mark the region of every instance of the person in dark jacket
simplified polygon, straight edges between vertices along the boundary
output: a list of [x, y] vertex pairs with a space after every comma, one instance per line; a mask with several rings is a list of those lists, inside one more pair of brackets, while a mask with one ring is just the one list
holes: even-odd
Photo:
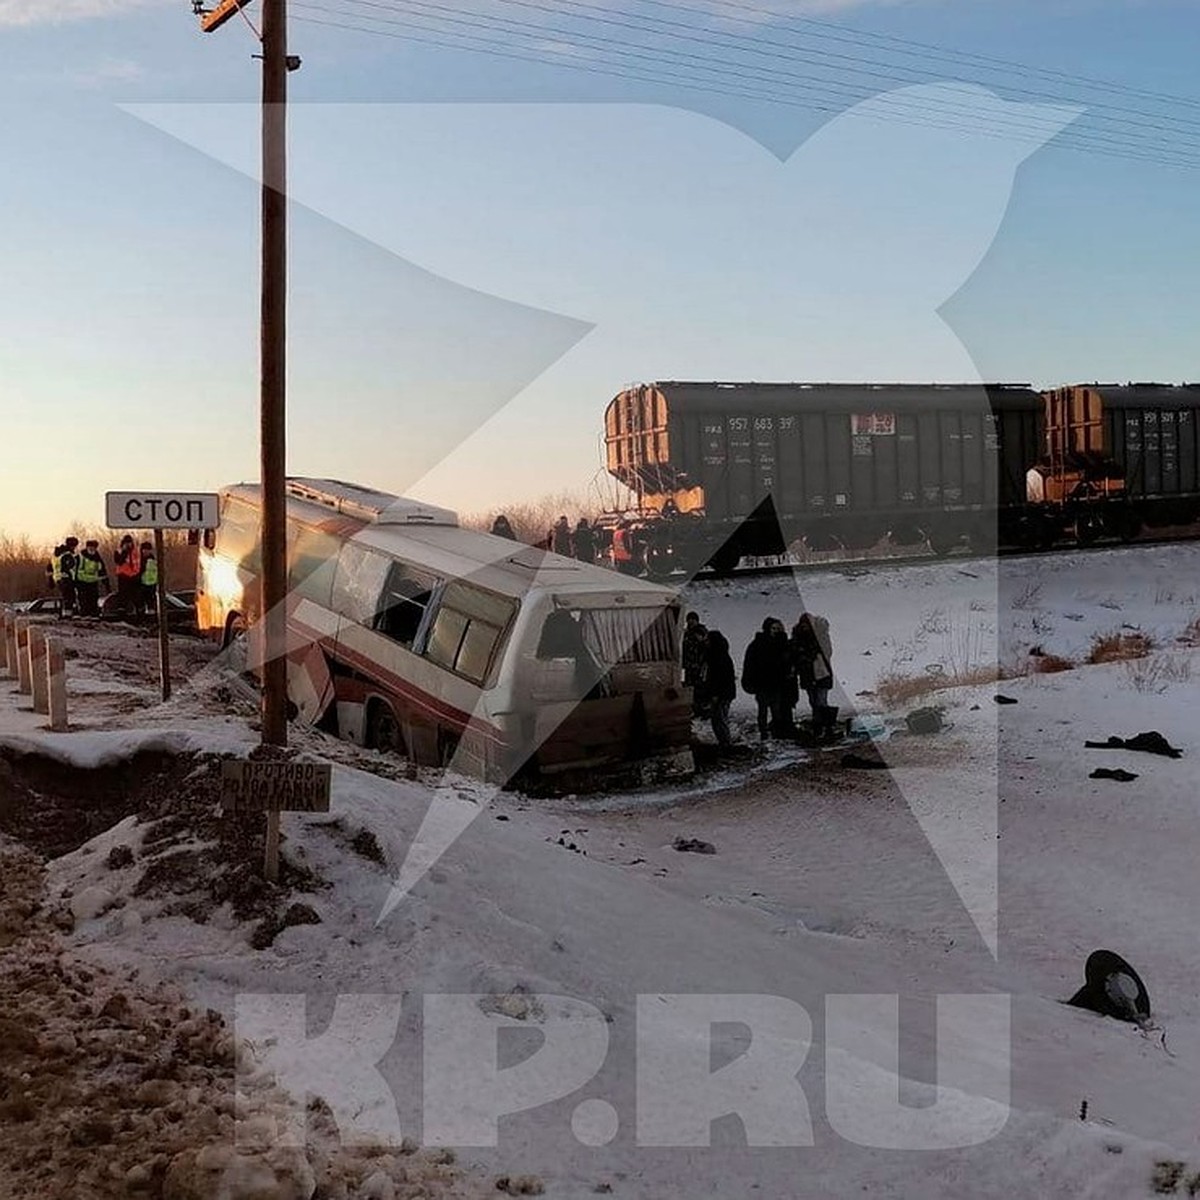
[[594, 531], [585, 517], [581, 517], [578, 522], [572, 535], [572, 546], [574, 557], [583, 563], [595, 563], [596, 545]]
[[53, 577], [61, 598], [61, 612], [63, 616], [71, 615], [76, 611], [78, 599], [76, 585], [76, 575], [78, 538], [71, 536], [57, 549], [52, 563]]
[[78, 558], [75, 568], [75, 585], [80, 615], [84, 617], [99, 617], [99, 594], [102, 583], [108, 591], [108, 572], [99, 552], [98, 542], [94, 539], [87, 541], [85, 548]]
[[550, 548], [554, 553], [570, 558], [572, 554], [571, 537], [571, 529], [567, 517], [563, 515], [558, 518], [550, 534]]
[[706, 642], [707, 631], [701, 622], [697, 612], [689, 612], [685, 619], [685, 629], [682, 640], [682, 669], [684, 686], [693, 689], [693, 711], [696, 716], [704, 716], [706, 712], [705, 680], [707, 659]]
[[742, 685], [746, 692], [755, 696], [758, 708], [758, 724], [760, 736], [765, 739], [772, 733], [776, 736], [789, 736], [793, 731], [791, 712], [796, 681], [792, 667], [788, 636], [781, 622], [774, 618], [767, 618], [746, 651], [743, 664]]
[[516, 535], [506, 515], [501, 513], [494, 520], [491, 530], [491, 535], [505, 538], [511, 540], [517, 540]]
[[732, 743], [729, 721], [730, 706], [736, 695], [736, 674], [727, 639], [718, 630], [709, 630], [705, 642], [705, 689], [714, 736], [721, 747], [729, 747]]
[[828, 697], [833, 684], [832, 651], [827, 622], [824, 618], [807, 613], [802, 614], [792, 631], [790, 642], [792, 660], [800, 688], [804, 689], [811, 709], [813, 730], [819, 736], [830, 736], [833, 732], [837, 709], [828, 706]]

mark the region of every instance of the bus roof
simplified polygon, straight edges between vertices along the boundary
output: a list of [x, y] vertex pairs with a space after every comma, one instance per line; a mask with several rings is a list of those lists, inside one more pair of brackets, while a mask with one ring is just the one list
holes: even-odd
[[[516, 597], [539, 591], [587, 595], [620, 594], [635, 603], [668, 602], [676, 597], [672, 588], [616, 573], [611, 570], [481, 532], [450, 524], [403, 524], [339, 521], [327, 506], [289, 494], [288, 515], [292, 519], [427, 570], [441, 578], [469, 580], [499, 594]], [[260, 497], [258, 484], [237, 484], [222, 490], [257, 506]]]

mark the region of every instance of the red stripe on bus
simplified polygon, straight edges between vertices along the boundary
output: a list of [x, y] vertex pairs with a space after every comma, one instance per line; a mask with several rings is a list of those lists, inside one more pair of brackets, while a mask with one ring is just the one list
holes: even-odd
[[[506, 745], [502, 732], [473, 714], [457, 709], [438, 697], [420, 688], [369, 659], [353, 648], [340, 644], [334, 660], [342, 659], [352, 662], [355, 667], [400, 700], [408, 702], [451, 725], [460, 733], [469, 730], [485, 737], [499, 745]], [[293, 616], [293, 624], [312, 637], [315, 642], [330, 641], [329, 635], [320, 633]]]

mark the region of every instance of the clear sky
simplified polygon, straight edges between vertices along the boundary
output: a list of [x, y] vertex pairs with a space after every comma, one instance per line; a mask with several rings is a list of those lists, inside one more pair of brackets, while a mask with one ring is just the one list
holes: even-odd
[[[1084, 379], [1198, 379], [1200, 94], [1193, 67], [1200, 15], [1183, 0], [889, 0], [629, 0], [293, 0], [290, 46], [305, 62], [293, 76], [289, 467], [293, 473], [334, 475], [473, 511], [595, 481], [604, 404], [636, 379], [1003, 379], [1048, 384]], [[241, 19], [203, 36], [186, 0], [0, 0], [2, 197], [0, 367], [3, 410], [0, 530], [58, 537], [72, 518], [99, 523], [106, 489], [209, 489], [257, 474], [257, 86], [254, 34]]]

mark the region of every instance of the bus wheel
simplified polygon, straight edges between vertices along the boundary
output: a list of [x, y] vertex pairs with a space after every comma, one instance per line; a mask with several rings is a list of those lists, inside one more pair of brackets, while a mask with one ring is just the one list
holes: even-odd
[[368, 748], [376, 749], [382, 753], [403, 755], [405, 751], [403, 736], [391, 706], [385, 701], [376, 699], [371, 701], [368, 710], [366, 743]]
[[458, 750], [460, 738], [455, 735], [443, 732], [439, 734], [438, 745], [440, 767], [445, 769], [451, 766]]

